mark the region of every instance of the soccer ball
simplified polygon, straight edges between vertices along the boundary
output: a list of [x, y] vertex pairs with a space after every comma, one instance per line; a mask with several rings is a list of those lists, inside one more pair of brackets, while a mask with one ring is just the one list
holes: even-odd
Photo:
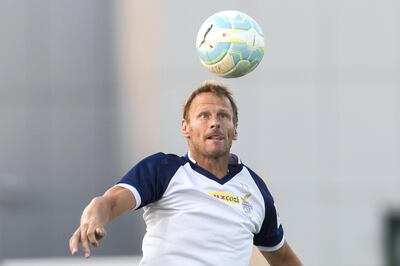
[[228, 78], [233, 78], [245, 75], [255, 69], [260, 62], [264, 54], [264, 37], [260, 27], [251, 17], [241, 12], [228, 10], [230, 11], [222, 11], [215, 14], [208, 18], [201, 26], [197, 36], [196, 44], [198, 55], [202, 64], [211, 72], [221, 77]]

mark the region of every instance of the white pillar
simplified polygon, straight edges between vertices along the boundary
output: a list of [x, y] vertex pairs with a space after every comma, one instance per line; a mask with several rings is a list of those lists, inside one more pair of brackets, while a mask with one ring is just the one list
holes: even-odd
[[115, 2], [116, 36], [117, 79], [119, 92], [117, 102], [119, 111], [119, 123], [120, 133], [119, 137], [120, 149], [123, 167], [145, 156], [158, 151], [160, 140], [160, 116], [158, 91], [161, 89], [158, 78], [157, 61], [161, 52], [160, 45], [160, 26], [162, 22], [160, 17], [162, 6], [160, 1], [142, 1], [120, 0]]

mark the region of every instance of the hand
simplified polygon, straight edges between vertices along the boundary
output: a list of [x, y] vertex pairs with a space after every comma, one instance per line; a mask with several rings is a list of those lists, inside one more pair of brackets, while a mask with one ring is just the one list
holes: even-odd
[[69, 241], [69, 246], [71, 254], [74, 255], [78, 252], [78, 246], [80, 241], [83, 253], [86, 258], [90, 257], [90, 243], [95, 247], [99, 246], [98, 240], [99, 240], [106, 236], [106, 231], [103, 226], [97, 226], [92, 223], [84, 223], [74, 232]]
[[98, 246], [98, 240], [106, 236], [106, 231], [103, 226], [108, 223], [113, 219], [132, 208], [132, 206], [136, 206], [136, 202], [132, 192], [125, 188], [117, 186], [113, 186], [104, 193], [104, 195], [93, 198], [91, 202], [85, 208], [81, 216], [80, 225], [70, 238], [69, 243], [70, 252], [73, 255], [77, 253], [79, 248], [79, 243], [81, 243], [83, 254], [87, 259], [90, 255], [90, 244], [96, 247]]

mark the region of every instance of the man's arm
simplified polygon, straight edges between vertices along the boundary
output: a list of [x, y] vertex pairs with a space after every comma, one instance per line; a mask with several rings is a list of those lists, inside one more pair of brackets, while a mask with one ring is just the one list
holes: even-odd
[[69, 243], [70, 252], [73, 255], [77, 253], [79, 246], [79, 241], [81, 244], [83, 253], [85, 257], [90, 257], [90, 243], [94, 246], [98, 246], [98, 240], [105, 236], [106, 232], [103, 226], [110, 222], [110, 221], [136, 206], [136, 201], [134, 196], [131, 191], [122, 187], [114, 186], [109, 189], [101, 196], [94, 198], [84, 210], [81, 217], [80, 225], [70, 238]]
[[262, 255], [267, 259], [268, 263], [272, 266], [302, 266], [303, 264], [293, 251], [287, 242], [285, 241], [283, 246], [279, 249], [273, 252], [261, 251]]

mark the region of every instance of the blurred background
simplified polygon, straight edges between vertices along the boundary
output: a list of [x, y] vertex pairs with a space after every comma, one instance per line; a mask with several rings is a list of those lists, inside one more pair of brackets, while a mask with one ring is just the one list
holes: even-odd
[[[188, 94], [205, 79], [217, 79], [231, 87], [239, 105], [239, 140], [234, 143], [233, 152], [265, 178], [278, 206], [288, 240], [307, 266], [359, 266], [400, 265], [400, 3], [394, 0], [280, 1], [259, 0], [255, 1], [103, 0], [0, 0], [0, 264], [9, 265], [14, 259], [69, 258], [68, 239], [78, 224], [81, 212], [91, 199], [113, 185], [141, 158], [159, 151], [180, 154], [187, 153], [186, 143], [180, 135], [181, 109]], [[195, 46], [197, 31], [205, 19], [216, 12], [229, 9], [239, 10], [253, 17], [263, 29], [266, 41], [266, 50], [263, 60], [254, 72], [241, 78], [223, 80], [215, 77], [202, 67], [197, 57]], [[95, 257], [140, 255], [142, 239], [145, 229], [141, 210], [124, 216], [108, 226], [108, 236], [94, 252]]]

